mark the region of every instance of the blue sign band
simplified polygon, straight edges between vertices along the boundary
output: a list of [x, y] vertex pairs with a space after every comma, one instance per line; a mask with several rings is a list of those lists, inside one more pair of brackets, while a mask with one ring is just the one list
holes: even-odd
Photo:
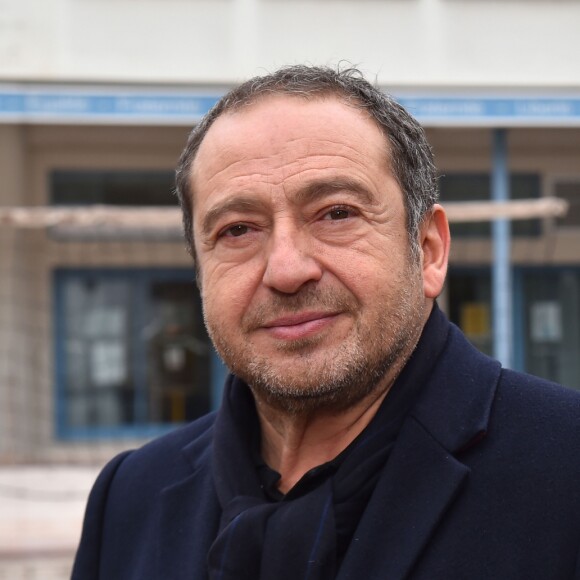
[[[0, 122], [114, 122], [170, 123], [191, 124], [200, 119], [219, 99], [220, 95], [178, 94], [93, 93], [69, 90], [56, 91], [18, 90], [0, 88]], [[397, 100], [423, 124], [506, 125], [580, 125], [580, 97], [564, 98], [500, 97], [431, 97], [425, 96], [411, 97], [405, 96]]]

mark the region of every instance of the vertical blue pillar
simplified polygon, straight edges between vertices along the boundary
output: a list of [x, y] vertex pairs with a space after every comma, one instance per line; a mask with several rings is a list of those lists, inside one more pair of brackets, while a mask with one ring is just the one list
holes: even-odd
[[[511, 225], [509, 220], [504, 218], [495, 218], [492, 223], [493, 248], [492, 291], [493, 331], [494, 357], [500, 361], [504, 367], [513, 367], [512, 350], [513, 322], [512, 311], [511, 241]], [[492, 201], [506, 201], [510, 199], [507, 144], [507, 133], [505, 129], [494, 129], [493, 135]]]

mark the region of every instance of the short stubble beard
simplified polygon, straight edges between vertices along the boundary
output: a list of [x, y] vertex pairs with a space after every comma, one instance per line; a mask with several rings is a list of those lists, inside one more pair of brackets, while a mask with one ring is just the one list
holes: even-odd
[[[210, 323], [205, 312], [206, 326], [219, 354], [232, 372], [247, 383], [257, 399], [285, 414], [294, 416], [310, 414], [323, 410], [328, 413], [338, 413], [357, 404], [374, 393], [377, 397], [389, 389], [415, 348], [425, 321], [420, 268], [414, 259], [394, 286], [397, 290], [378, 305], [377, 315], [368, 328], [362, 328], [362, 321], [355, 317], [356, 323], [344, 342], [332, 351], [320, 353], [317, 347], [325, 339], [317, 336], [279, 344], [277, 348], [281, 353], [294, 355], [298, 366], [308, 370], [294, 375], [282, 373], [273, 358], [264, 356], [254, 350], [248, 341], [234, 348], [220, 327]], [[308, 309], [339, 312], [354, 316], [362, 308], [353, 295], [338, 295], [335, 289], [320, 290], [314, 283], [307, 285], [296, 295], [274, 295], [272, 301], [244, 317], [243, 324], [244, 336], [272, 317]]]

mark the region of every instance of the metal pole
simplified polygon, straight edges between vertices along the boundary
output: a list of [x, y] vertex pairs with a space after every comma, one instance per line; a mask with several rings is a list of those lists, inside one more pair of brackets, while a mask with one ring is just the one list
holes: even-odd
[[[512, 285], [510, 249], [511, 245], [511, 226], [510, 221], [504, 218], [495, 218], [492, 223], [493, 248], [492, 291], [494, 357], [502, 363], [504, 367], [511, 368], [513, 363], [512, 354], [513, 320], [512, 313]], [[497, 201], [505, 201], [510, 199], [507, 144], [507, 131], [503, 129], [494, 129], [493, 134], [492, 200]]]

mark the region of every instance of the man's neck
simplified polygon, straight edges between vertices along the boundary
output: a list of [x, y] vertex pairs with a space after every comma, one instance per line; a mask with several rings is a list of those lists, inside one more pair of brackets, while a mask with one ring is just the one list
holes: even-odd
[[262, 437], [262, 457], [269, 466], [282, 475], [278, 486], [281, 493], [286, 493], [311, 469], [333, 459], [345, 449], [366, 427], [375, 415], [393, 382], [385, 387], [377, 389], [356, 405], [339, 414], [323, 413], [313, 413], [301, 416], [282, 414], [279, 409], [274, 409], [262, 401], [257, 400], [257, 408], [260, 421]]
[[419, 341], [432, 309], [432, 304], [425, 312], [423, 323], [414, 340], [410, 342], [407, 349], [389, 369], [384, 377], [368, 395], [356, 403], [339, 412], [330, 410], [316, 409], [301, 414], [289, 413], [271, 405], [253, 389], [261, 430], [261, 451], [264, 461], [281, 475], [278, 487], [282, 493], [286, 493], [311, 469], [332, 460], [348, 447], [372, 420]]

